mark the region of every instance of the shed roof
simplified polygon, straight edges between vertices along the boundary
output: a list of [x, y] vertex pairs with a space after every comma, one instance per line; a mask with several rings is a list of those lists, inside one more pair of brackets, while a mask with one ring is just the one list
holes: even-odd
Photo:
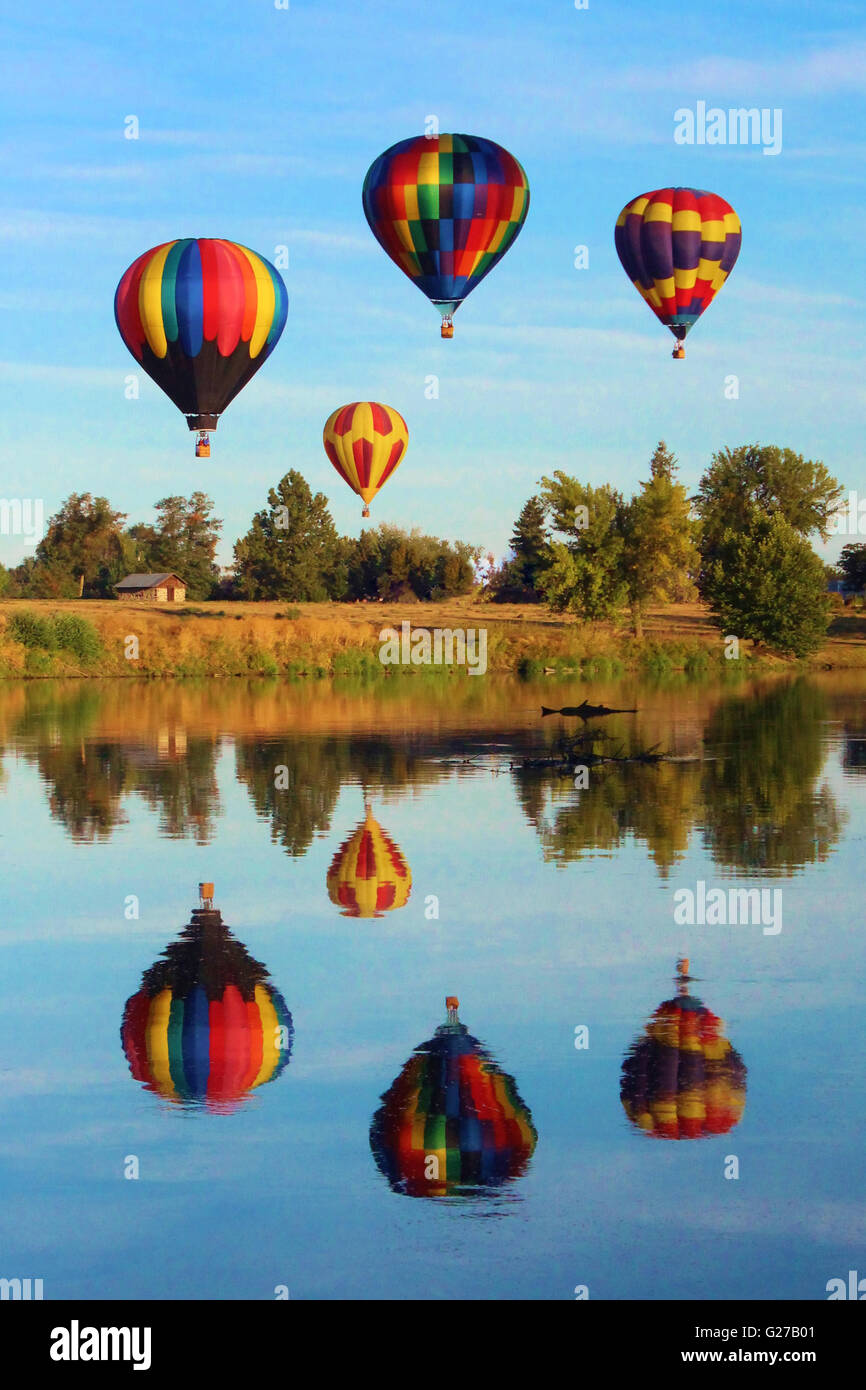
[[185, 587], [185, 582], [173, 572], [163, 573], [137, 573], [129, 575], [115, 585], [115, 589], [145, 589], [155, 587], [169, 579], [174, 579], [181, 585]]

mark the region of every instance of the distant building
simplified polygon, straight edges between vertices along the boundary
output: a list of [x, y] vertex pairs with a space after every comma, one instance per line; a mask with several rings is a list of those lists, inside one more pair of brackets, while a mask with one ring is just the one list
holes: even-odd
[[186, 583], [174, 573], [136, 573], [126, 577], [115, 586], [119, 599], [135, 599], [161, 603], [166, 602], [184, 602], [186, 597]]

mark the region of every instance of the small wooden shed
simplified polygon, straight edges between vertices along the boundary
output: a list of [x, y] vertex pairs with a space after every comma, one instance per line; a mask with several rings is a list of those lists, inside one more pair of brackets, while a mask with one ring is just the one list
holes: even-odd
[[184, 581], [174, 573], [138, 573], [127, 576], [115, 586], [119, 599], [135, 599], [153, 602], [184, 602], [186, 598], [186, 586]]

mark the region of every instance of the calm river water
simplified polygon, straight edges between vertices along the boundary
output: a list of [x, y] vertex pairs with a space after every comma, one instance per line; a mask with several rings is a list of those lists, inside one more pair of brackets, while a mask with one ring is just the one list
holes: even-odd
[[[866, 1228], [863, 1163], [866, 798], [866, 677], [835, 674], [751, 685], [529, 684], [494, 679], [392, 680], [380, 689], [235, 681], [0, 684], [0, 1276], [43, 1278], [45, 1298], [294, 1298], [572, 1299], [582, 1285], [592, 1298], [825, 1299], [827, 1281], [862, 1266]], [[585, 700], [638, 710], [584, 721], [540, 711]], [[576, 766], [554, 765], [571, 745]]]

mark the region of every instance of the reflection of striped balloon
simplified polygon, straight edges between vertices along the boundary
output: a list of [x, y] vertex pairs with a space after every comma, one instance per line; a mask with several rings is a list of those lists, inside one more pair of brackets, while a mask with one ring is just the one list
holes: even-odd
[[292, 1018], [280, 993], [269, 983], [266, 971], [229, 932], [217, 911], [197, 911], [180, 941], [169, 947], [162, 960], [145, 974], [140, 991], [127, 1002], [120, 1034], [133, 1077], [169, 1101], [228, 1111], [256, 1087], [276, 1078], [289, 1061], [293, 1036]]
[[329, 460], [348, 486], [368, 504], [399, 465], [408, 445], [408, 430], [405, 420], [395, 409], [379, 403], [366, 401], [347, 404], [335, 411], [326, 422], [323, 433], [324, 448]]
[[382, 916], [383, 912], [405, 906], [411, 891], [411, 871], [401, 851], [373, 817], [372, 812], [368, 807], [365, 819], [337, 851], [327, 875], [327, 886], [330, 900], [344, 909], [343, 916], [370, 918]]
[[413, 137], [395, 144], [374, 161], [366, 176], [363, 191], [364, 212], [375, 236], [389, 256], [444, 314], [451, 314], [505, 254], [521, 230], [529, 208], [529, 185], [523, 166], [505, 149], [486, 138], [457, 134]]
[[395, 1190], [410, 1196], [482, 1195], [524, 1174], [538, 1138], [528, 1109], [518, 1093], [514, 1079], [502, 1071], [465, 1027], [458, 1022], [440, 1026], [432, 1040], [418, 1047], [388, 1091], [371, 1123], [370, 1142], [377, 1164]]
[[669, 327], [679, 341], [685, 336], [725, 282], [737, 259], [741, 244], [741, 225], [735, 210], [721, 197], [704, 191], [687, 188], [666, 188], [643, 194], [626, 205], [616, 221], [615, 246], [626, 273], [661, 322]]
[[726, 1133], [738, 1123], [744, 1110], [746, 1090], [746, 1067], [723, 1033], [721, 1020], [695, 998], [684, 994], [661, 1005], [650, 1019], [644, 1035], [633, 1044], [622, 1066], [621, 1099], [628, 1118], [641, 1129], [659, 1138], [696, 1138]]
[[269, 356], [281, 334], [289, 311], [286, 287], [276, 268], [246, 247], [226, 240], [201, 238], [170, 241], [145, 252], [125, 272], [115, 294], [115, 316], [121, 336], [134, 357], [187, 417], [190, 428], [215, 428], [217, 417]]

